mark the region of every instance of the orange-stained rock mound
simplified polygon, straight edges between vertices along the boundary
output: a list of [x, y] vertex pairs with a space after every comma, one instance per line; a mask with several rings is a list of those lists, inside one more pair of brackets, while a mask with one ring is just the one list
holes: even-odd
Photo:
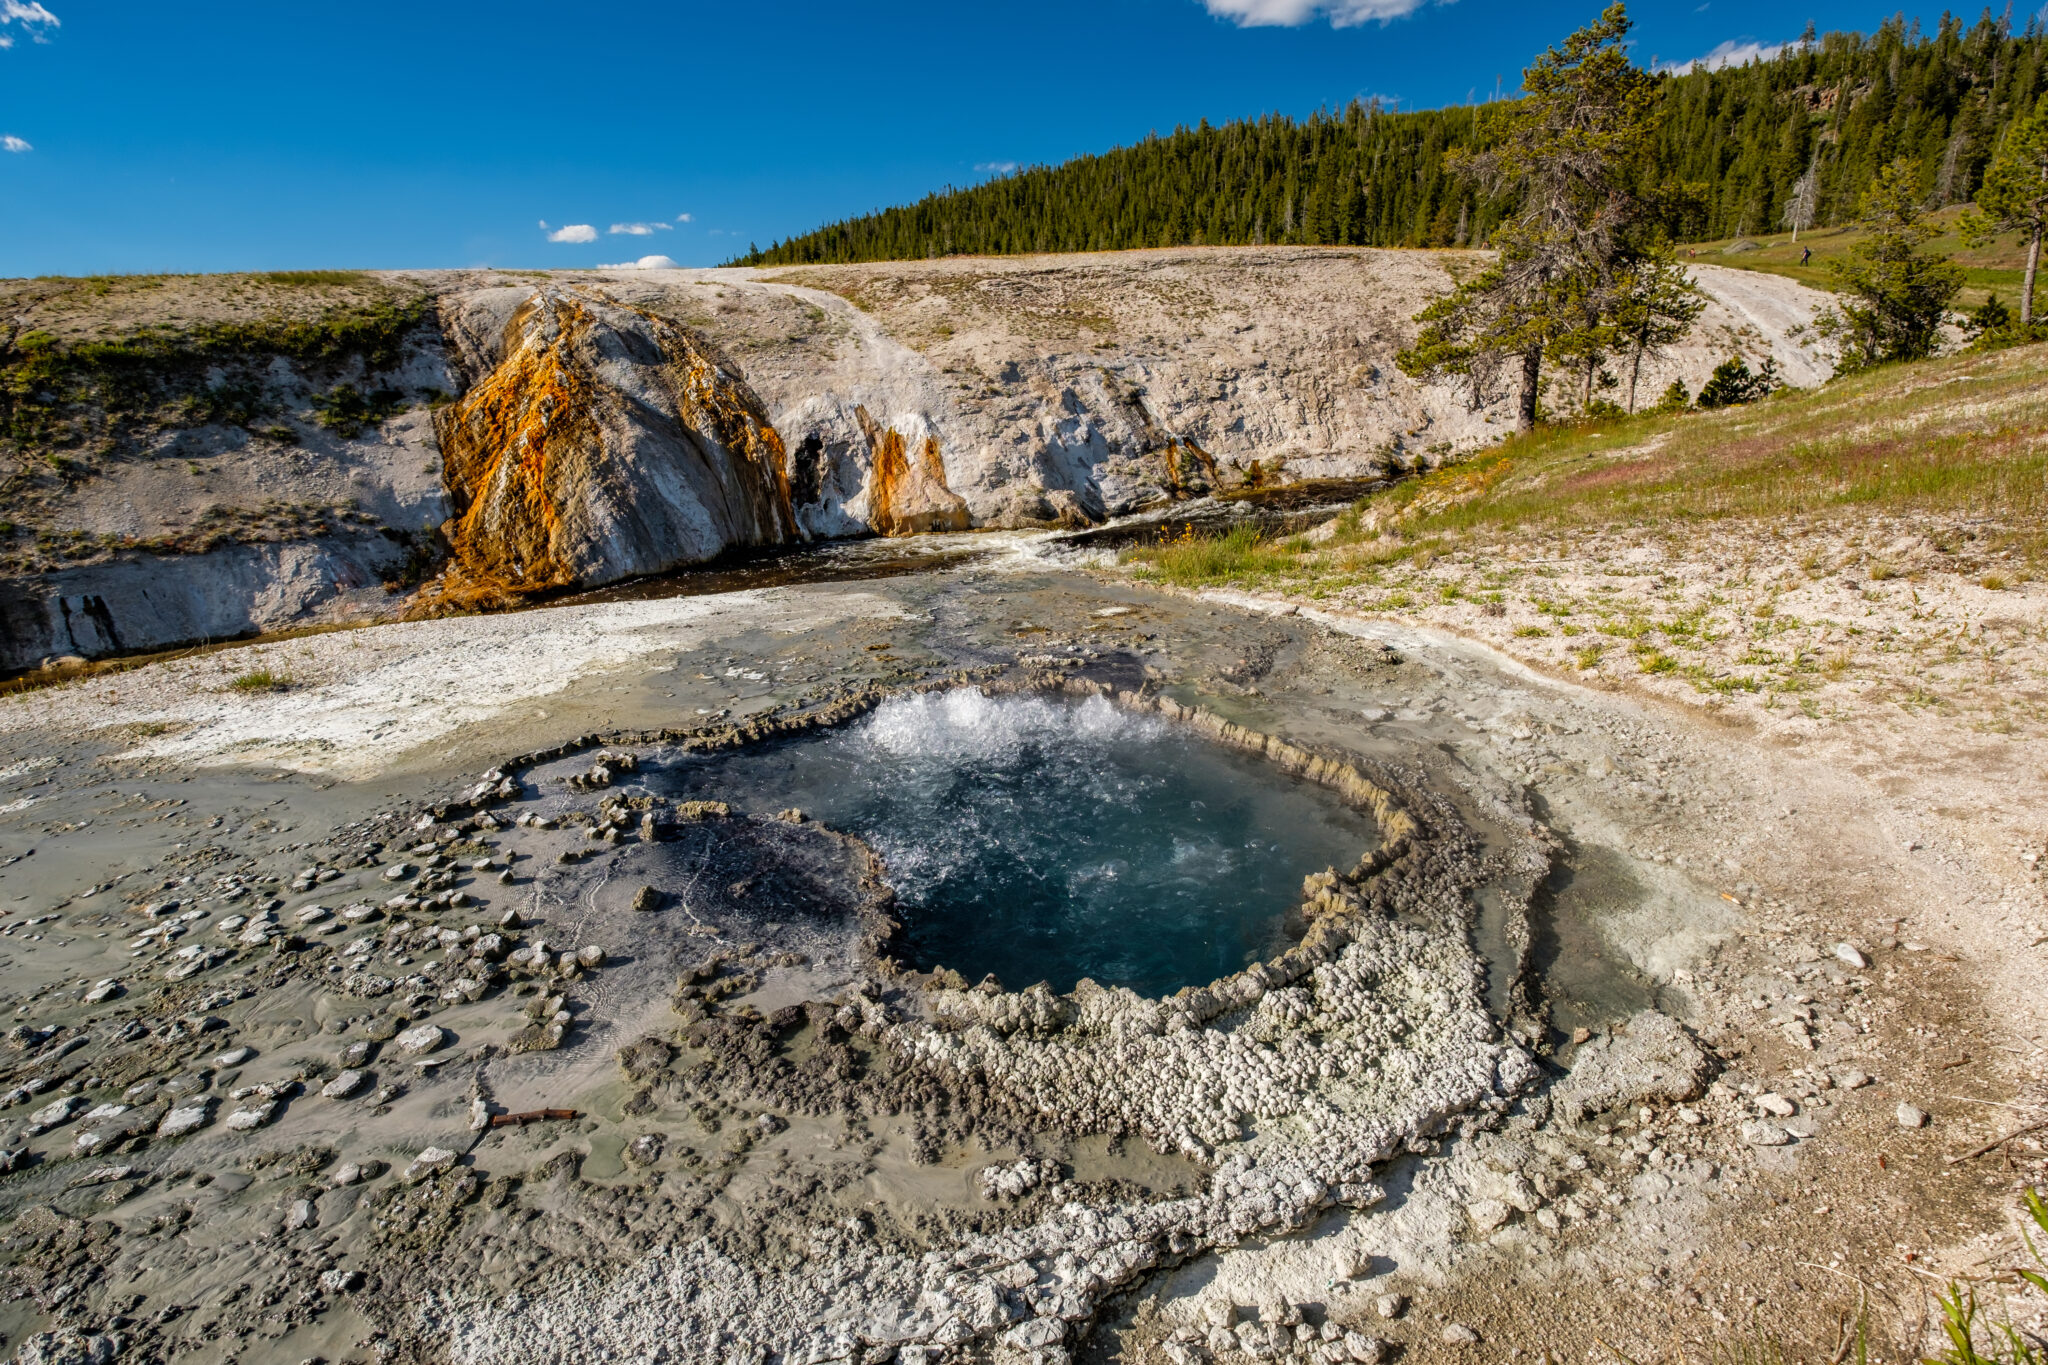
[[477, 379], [463, 398], [438, 412], [436, 423], [454, 515], [445, 528], [453, 556], [447, 591], [479, 600], [573, 586], [590, 586], [706, 561], [734, 547], [776, 545], [803, 538], [791, 509], [785, 452], [756, 395], [707, 343], [671, 321], [616, 303], [596, 291], [548, 285], [530, 293], [499, 328], [504, 291], [470, 300], [471, 314], [451, 318], [449, 334]]

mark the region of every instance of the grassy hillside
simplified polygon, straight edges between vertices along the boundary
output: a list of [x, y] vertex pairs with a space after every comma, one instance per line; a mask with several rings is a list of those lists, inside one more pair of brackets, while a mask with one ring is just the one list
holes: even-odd
[[1432, 621], [1488, 636], [1541, 664], [1582, 675], [1649, 676], [1686, 693], [1836, 713], [1877, 700], [1950, 708], [1991, 729], [2048, 723], [2048, 698], [2038, 678], [2006, 677], [1996, 626], [2037, 642], [2048, 537], [2048, 345], [1884, 368], [1741, 408], [1544, 429], [1371, 497], [1314, 534], [1271, 542], [1243, 532], [1222, 540], [1174, 538], [1124, 552], [1126, 568], [1144, 578], [1187, 587], [1271, 590], [1353, 611]]
[[[1684, 249], [1689, 259], [1722, 266], [1779, 274], [1819, 289], [1832, 288], [1833, 280], [1826, 266], [1830, 260], [1842, 257], [1865, 234], [1857, 227], [1833, 227], [1802, 232], [1795, 243], [1788, 232], [1695, 243]], [[1929, 216], [1944, 231], [1925, 248], [1930, 252], [1951, 257], [1966, 271], [1966, 285], [1957, 306], [1971, 310], [1993, 293], [2015, 309], [2023, 280], [2026, 244], [2018, 234], [2008, 234], [1978, 248], [1964, 243], [1956, 224], [1966, 209], [1958, 204]], [[1800, 263], [1802, 252], [1810, 248], [1813, 255], [1806, 265]]]

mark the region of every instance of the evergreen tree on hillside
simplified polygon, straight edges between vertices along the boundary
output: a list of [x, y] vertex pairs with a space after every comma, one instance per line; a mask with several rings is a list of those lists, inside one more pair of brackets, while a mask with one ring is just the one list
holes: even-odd
[[2020, 299], [2020, 327], [2030, 330], [2034, 319], [2033, 298], [2044, 231], [2048, 231], [2048, 96], [2044, 96], [2031, 114], [2015, 122], [2005, 137], [1977, 195], [1977, 212], [1965, 216], [1963, 227], [1965, 238], [1977, 245], [1999, 232], [2018, 231], [2028, 240], [2028, 253]]
[[[1037, 167], [831, 225], [741, 256], [737, 264], [771, 265], [1203, 244], [1485, 245], [1516, 203], [1480, 193], [1448, 172], [1452, 153], [1485, 145], [1484, 106], [1393, 114], [1371, 102], [1298, 120], [1274, 116], [1216, 126], [1205, 123], [1056, 167]], [[1642, 186], [1689, 185], [1696, 193], [1668, 200], [1664, 228], [1675, 239], [1698, 240], [1771, 230], [1806, 194], [1816, 228], [1849, 221], [1863, 192], [1886, 164], [1903, 154], [1920, 162], [1922, 196], [1932, 204], [1971, 200], [2011, 124], [2048, 92], [2048, 37], [2035, 22], [2017, 35], [1987, 10], [1973, 26], [1945, 16], [1931, 35], [1897, 18], [1871, 34], [1831, 33], [1790, 46], [1771, 61], [1655, 79], [1663, 120], [1636, 168]]]
[[1635, 412], [1642, 366], [1685, 338], [1706, 306], [1706, 296], [1667, 246], [1641, 254], [1625, 271], [1612, 310], [1612, 325], [1619, 344], [1628, 357], [1627, 412]]
[[1637, 259], [1648, 203], [1635, 189], [1635, 167], [1656, 136], [1655, 81], [1631, 63], [1625, 45], [1630, 26], [1624, 5], [1615, 3], [1594, 23], [1545, 53], [1524, 72], [1525, 100], [1491, 109], [1485, 147], [1454, 159], [1452, 169], [1491, 198], [1517, 204], [1495, 233], [1496, 263], [1417, 315], [1424, 326], [1416, 344], [1398, 357], [1404, 371], [1417, 377], [1460, 376], [1472, 384], [1476, 400], [1505, 367], [1518, 369], [1517, 430], [1534, 428], [1545, 354], [1579, 372], [1583, 406], [1615, 337], [1612, 321], [1626, 271]]
[[1828, 263], [1843, 296], [1835, 328], [1844, 341], [1843, 369], [1925, 357], [1932, 352], [1943, 319], [1963, 283], [1963, 271], [1947, 258], [1925, 255], [1919, 249], [1939, 231], [1926, 222], [1920, 185], [1921, 167], [1909, 158], [1899, 158], [1886, 166], [1861, 200], [1859, 221], [1865, 232], [1845, 257]]

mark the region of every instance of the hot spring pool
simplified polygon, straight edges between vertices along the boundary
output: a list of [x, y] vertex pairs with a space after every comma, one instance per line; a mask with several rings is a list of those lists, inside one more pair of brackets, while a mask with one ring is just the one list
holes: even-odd
[[1034, 695], [992, 697], [967, 689], [892, 698], [855, 723], [742, 752], [676, 758], [641, 770], [650, 787], [676, 799], [717, 799], [754, 813], [792, 807], [865, 840], [883, 859], [899, 902], [911, 965], [923, 970], [949, 966], [973, 982], [992, 972], [1013, 991], [1044, 980], [1063, 993], [1084, 977], [1154, 996], [1209, 982], [1288, 946], [1288, 915], [1298, 904], [1304, 874], [1352, 866], [1378, 839], [1370, 819], [1323, 790], [1153, 716], [1129, 713], [1098, 697], [1079, 702]]

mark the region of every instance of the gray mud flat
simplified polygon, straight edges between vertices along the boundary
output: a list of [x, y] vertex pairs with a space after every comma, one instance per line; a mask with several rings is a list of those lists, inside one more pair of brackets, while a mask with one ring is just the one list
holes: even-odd
[[[9, 1346], [45, 1331], [120, 1340], [124, 1359], [940, 1361], [1165, 1350], [1169, 1359], [1372, 1358], [1382, 1338], [1437, 1352], [1437, 1326], [1378, 1317], [1379, 1293], [1454, 1293], [1459, 1266], [1493, 1254], [1564, 1267], [1643, 1209], [1709, 1209], [1773, 1169], [1730, 1145], [1746, 1098], [1715, 1076], [1729, 1056], [1703, 975], [1739, 938], [1744, 884], [1649, 857], [1648, 836], [1675, 808], [1641, 717], [1441, 638], [1258, 604], [1163, 595], [1039, 561], [1000, 558], [903, 577], [670, 602], [597, 603], [292, 641], [295, 692], [230, 699], [195, 660], [14, 702], [0, 736], [0, 984], [13, 1029], [0, 1044], [0, 1281]], [[1292, 947], [1163, 1000], [1086, 982], [1067, 995], [910, 970], [892, 954], [901, 908], [872, 848], [797, 811], [669, 799], [643, 779], [667, 753], [726, 751], [860, 718], [919, 689], [1095, 698], [1247, 753], [1370, 811], [1382, 842], [1304, 884]], [[1853, 974], [1814, 963], [1798, 1028], [1818, 1077], [1860, 1054], [1827, 1020]], [[390, 676], [434, 698], [377, 712], [373, 681]], [[1650, 1231], [1674, 1265], [1687, 1263], [1683, 1238]]]

